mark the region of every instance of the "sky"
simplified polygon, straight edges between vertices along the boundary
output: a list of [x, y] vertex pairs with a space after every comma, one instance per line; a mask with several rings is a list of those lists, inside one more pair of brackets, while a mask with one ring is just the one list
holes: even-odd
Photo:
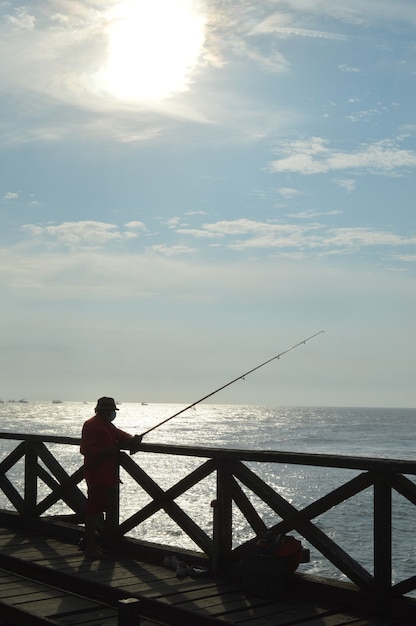
[[0, 227], [1, 359], [0, 399], [88, 401], [107, 394], [125, 402], [191, 403], [316, 333], [321, 333], [210, 398], [214, 403], [309, 406], [415, 407], [416, 231], [415, 209], [416, 185], [416, 8], [414, 0], [133, 0], [0, 0]]

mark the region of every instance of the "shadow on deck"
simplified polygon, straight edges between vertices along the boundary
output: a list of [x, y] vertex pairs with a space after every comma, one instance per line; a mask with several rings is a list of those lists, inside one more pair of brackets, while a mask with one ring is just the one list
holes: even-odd
[[[136, 541], [123, 540], [108, 559], [93, 561], [87, 560], [78, 548], [76, 532], [64, 524], [45, 524], [43, 529], [26, 529], [21, 523], [16, 526], [0, 526], [0, 604], [3, 616], [7, 616], [12, 624], [58, 624], [111, 626], [154, 623], [187, 626], [221, 624], [260, 626], [306, 625], [311, 626], [339, 626], [346, 624], [357, 626], [402, 626], [416, 623], [416, 604], [410, 600], [374, 597], [357, 590], [351, 585], [338, 585], [320, 582], [298, 574], [291, 577], [284, 588], [276, 586], [276, 598], [264, 598], [243, 590], [237, 569], [221, 576], [206, 575], [199, 578], [178, 578], [175, 572], [163, 566], [163, 549], [151, 552], [147, 546]], [[126, 622], [118, 612], [119, 602], [130, 598], [131, 608], [139, 617], [128, 617], [129, 607], [124, 603]]]

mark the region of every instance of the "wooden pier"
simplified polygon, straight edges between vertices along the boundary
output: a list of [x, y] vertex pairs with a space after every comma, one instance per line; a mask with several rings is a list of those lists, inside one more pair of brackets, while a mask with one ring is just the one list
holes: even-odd
[[[83, 472], [79, 465], [79, 439], [0, 433], [0, 488], [9, 504], [0, 513], [0, 624], [52, 624], [133, 626], [138, 624], [191, 625], [230, 624], [250, 626], [340, 626], [347, 623], [356, 626], [402, 626], [416, 623], [416, 601], [406, 595], [416, 587], [416, 575], [393, 583], [392, 576], [393, 548], [392, 537], [394, 490], [414, 506], [416, 502], [416, 487], [411, 477], [416, 475], [416, 463], [404, 461], [276, 452], [259, 452], [142, 444], [142, 454], [195, 457], [200, 464], [175, 484], [162, 488], [140, 465], [140, 453], [136, 460], [120, 452], [120, 467], [152, 498], [127, 519], [109, 519], [106, 530], [111, 549], [108, 559], [88, 561], [78, 547], [86, 495], [80, 487]], [[331, 562], [350, 581], [320, 580], [302, 573], [302, 567], [294, 574], [276, 581], [276, 594], [264, 596], [247, 587], [241, 577], [240, 560], [271, 524], [265, 522], [253, 502], [253, 494], [268, 506], [277, 517], [273, 527], [276, 532], [296, 534], [314, 549]], [[315, 518], [369, 487], [373, 490], [374, 508], [366, 513], [372, 516], [374, 532], [374, 565], [372, 572], [339, 547], [320, 527]], [[353, 478], [300, 509], [295, 507], [254, 471], [263, 463], [274, 463], [285, 467], [296, 465], [353, 470]], [[160, 510], [164, 511], [197, 546], [194, 551], [131, 539], [128, 533]], [[182, 509], [175, 500], [208, 476], [215, 477], [212, 529], [208, 529]], [[199, 573], [178, 578], [175, 571], [163, 565], [164, 556], [173, 555], [200, 569]], [[237, 506], [254, 532], [252, 541], [237, 543], [233, 508]], [[69, 471], [59, 460], [59, 449], [74, 449], [74, 470]], [[70, 511], [58, 516], [51, 514], [51, 507], [60, 502]]]

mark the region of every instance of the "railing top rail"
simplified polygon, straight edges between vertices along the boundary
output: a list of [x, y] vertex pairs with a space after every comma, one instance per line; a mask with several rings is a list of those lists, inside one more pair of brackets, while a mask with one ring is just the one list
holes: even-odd
[[[217, 460], [235, 460], [265, 463], [273, 463], [322, 467], [330, 467], [387, 473], [398, 473], [416, 475], [416, 461], [373, 457], [366, 457], [342, 455], [268, 450], [266, 451], [203, 447], [162, 444], [150, 444], [142, 443], [140, 450], [149, 453], [219, 459]], [[36, 441], [79, 446], [80, 438], [49, 435], [24, 434], [20, 433], [0, 432], [0, 439], [5, 439], [23, 441]]]
[[47, 442], [63, 444], [76, 445], [80, 446], [81, 439], [72, 437], [40, 434], [21, 433], [7, 432], [0, 432], [0, 439], [5, 439], [23, 441], [32, 441]]

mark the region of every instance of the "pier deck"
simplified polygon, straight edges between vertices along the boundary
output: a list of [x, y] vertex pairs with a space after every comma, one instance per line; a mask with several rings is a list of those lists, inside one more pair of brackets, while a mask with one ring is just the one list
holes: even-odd
[[[0, 490], [6, 508], [0, 508], [0, 623], [25, 625], [52, 624], [137, 626], [148, 621], [175, 626], [235, 625], [248, 626], [342, 626], [403, 626], [416, 623], [416, 601], [407, 596], [416, 592], [416, 577], [407, 560], [413, 549], [411, 532], [393, 541], [396, 520], [412, 515], [416, 504], [416, 461], [275, 451], [237, 450], [141, 443], [138, 461], [121, 451], [117, 457], [119, 470], [126, 480], [119, 489], [117, 507], [106, 517], [105, 534], [115, 548], [108, 560], [88, 562], [77, 548], [85, 515], [84, 470], [79, 464], [79, 438], [1, 432]], [[252, 553], [251, 549], [268, 530], [276, 534], [294, 533], [321, 558], [330, 563], [348, 582], [341, 584], [336, 576], [321, 582], [302, 573], [301, 567], [274, 599], [255, 595], [251, 577], [242, 584], [238, 563]], [[321, 471], [335, 474], [328, 488], [313, 500], [298, 492], [295, 505], [282, 490], [280, 478], [300, 465], [314, 470], [317, 482]], [[177, 528], [181, 538], [195, 546], [192, 550], [163, 546], [151, 534], [141, 533], [142, 523], [151, 528], [152, 518], [162, 513]], [[346, 551], [342, 537], [354, 522], [345, 515], [364, 496], [366, 522], [358, 538], [366, 550], [357, 556]], [[175, 572], [163, 567], [163, 558], [168, 551], [178, 553], [190, 565], [209, 564], [214, 576], [178, 579]], [[341, 526], [326, 531], [320, 520], [347, 502], [347, 507], [338, 519]], [[159, 484], [154, 468], [160, 459], [165, 467], [178, 469], [166, 484]], [[261, 593], [268, 581], [263, 568], [253, 580], [265, 578], [255, 592]], [[137, 510], [122, 506], [128, 497], [137, 503]], [[127, 622], [130, 609], [141, 615]], [[211, 503], [212, 519], [207, 520], [207, 503]], [[131, 536], [144, 537], [146, 541], [133, 540]], [[241, 520], [246, 528], [241, 535]]]
[[202, 626], [212, 624], [258, 626], [306, 625], [311, 626], [401, 626], [414, 623], [414, 619], [374, 612], [374, 608], [364, 608], [362, 604], [350, 602], [342, 594], [315, 598], [304, 594], [294, 582], [282, 597], [275, 599], [264, 599], [244, 592], [238, 580], [216, 576], [178, 579], [176, 573], [156, 563], [147, 563], [124, 552], [115, 553], [107, 559], [98, 561], [87, 560], [74, 541], [45, 535], [40, 532], [18, 528], [0, 527], [0, 611], [7, 624], [59, 624], [108, 626], [117, 624], [117, 604], [122, 598], [138, 598], [141, 617], [134, 623]]

